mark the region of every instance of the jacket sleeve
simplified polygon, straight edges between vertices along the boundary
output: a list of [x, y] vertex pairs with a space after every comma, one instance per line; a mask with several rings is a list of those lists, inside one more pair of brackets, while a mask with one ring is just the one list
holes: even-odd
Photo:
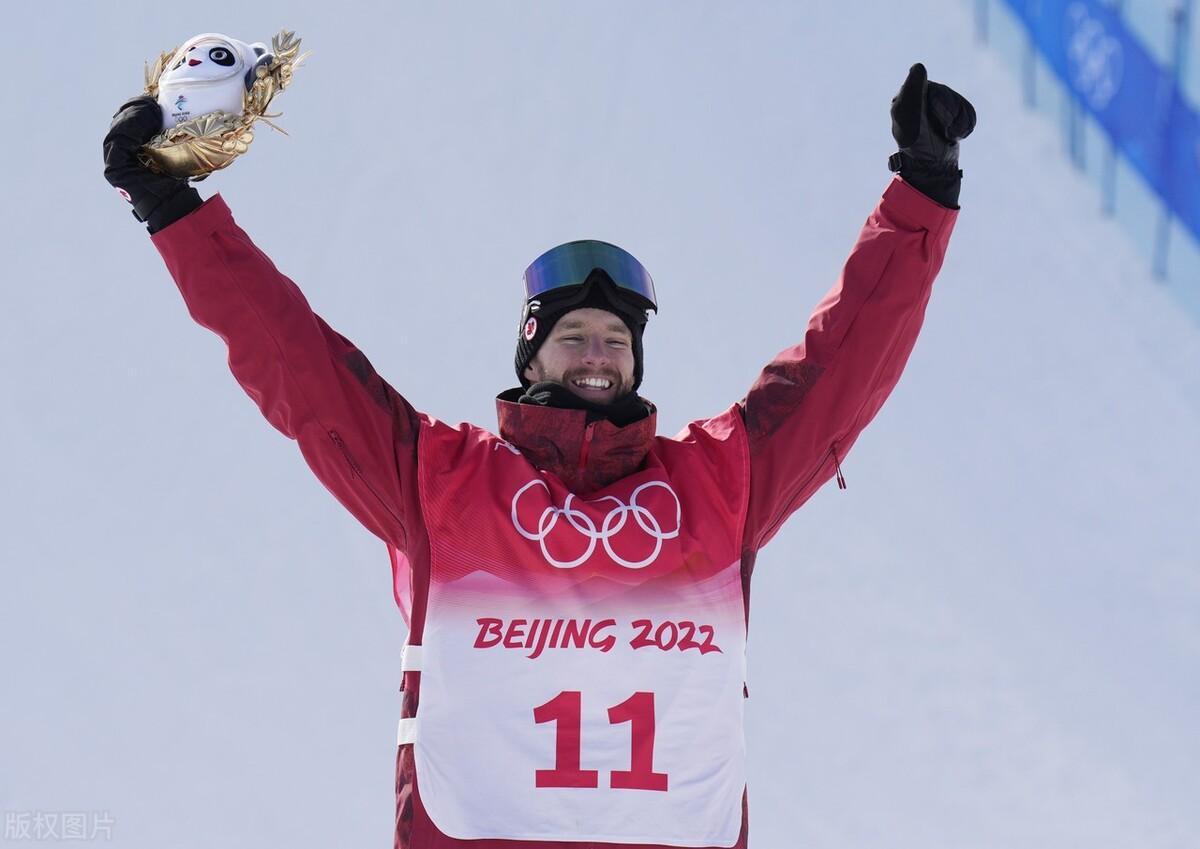
[[226, 341], [231, 372], [271, 424], [298, 444], [303, 456], [322, 483], [371, 532], [399, 550], [406, 550], [405, 525], [406, 504], [415, 504], [416, 441], [420, 418], [410, 405], [377, 375], [365, 356], [314, 313], [298, 287], [275, 267], [236, 223], [220, 195], [152, 236], [194, 319]]
[[838, 280], [812, 313], [803, 342], [782, 352], [767, 365], [740, 405], [746, 423], [750, 457], [750, 495], [744, 545], [753, 551], [767, 543], [785, 519], [836, 473], [838, 465], [896, 385], [919, 332], [934, 278], [939, 271], [958, 212], [941, 207], [896, 176], [866, 222]]

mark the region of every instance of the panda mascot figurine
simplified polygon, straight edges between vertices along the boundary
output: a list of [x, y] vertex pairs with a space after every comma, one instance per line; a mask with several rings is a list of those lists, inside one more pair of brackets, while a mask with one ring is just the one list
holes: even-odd
[[250, 91], [255, 81], [257, 68], [270, 65], [274, 57], [263, 43], [248, 44], [221, 34], [207, 33], [193, 37], [177, 50], [158, 80], [158, 102], [163, 112], [163, 128], [168, 129], [204, 114], [217, 112], [241, 116], [246, 93]]
[[247, 150], [253, 139], [252, 125], [259, 119], [278, 130], [265, 113], [274, 96], [290, 84], [293, 72], [308, 55], [298, 55], [300, 40], [286, 30], [273, 37], [270, 49], [264, 43], [247, 43], [219, 33], [205, 33], [192, 37], [177, 49], [162, 53], [153, 68], [147, 64], [145, 94], [155, 99], [162, 112], [164, 130], [141, 149], [141, 160], [154, 171], [200, 181], [212, 172], [225, 167]]

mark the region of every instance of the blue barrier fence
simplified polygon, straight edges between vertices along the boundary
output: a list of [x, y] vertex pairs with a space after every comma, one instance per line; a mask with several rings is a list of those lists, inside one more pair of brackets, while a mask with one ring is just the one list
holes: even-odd
[[[1200, 111], [1188, 101], [1182, 83], [1192, 0], [1174, 0], [1165, 13], [1171, 15], [1172, 43], [1165, 62], [1155, 58], [1122, 17], [1119, 2], [1095, 0], [1003, 0], [1027, 32], [1029, 53], [1025, 71], [1026, 99], [1032, 105], [1035, 97], [1033, 63], [1035, 50], [1073, 98], [1073, 111], [1083, 110], [1098, 124], [1113, 146], [1142, 177], [1161, 202], [1162, 209], [1155, 249], [1155, 271], [1165, 274], [1167, 241], [1172, 216], [1200, 241]], [[1071, 158], [1082, 157], [1075, 136], [1079, 122], [1072, 117], [1068, 125]], [[1105, 180], [1105, 209], [1111, 211], [1114, 202], [1112, 181]], [[977, 3], [981, 33], [986, 33], [986, 0]]]

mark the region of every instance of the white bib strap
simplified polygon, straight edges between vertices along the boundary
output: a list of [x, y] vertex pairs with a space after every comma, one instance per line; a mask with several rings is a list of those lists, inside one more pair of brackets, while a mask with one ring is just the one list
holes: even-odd
[[406, 644], [402, 649], [401, 672], [421, 671], [422, 667], [422, 647], [419, 645]]
[[[407, 644], [402, 648], [401, 669], [402, 674], [406, 672], [419, 672], [422, 668], [422, 649], [420, 645]], [[400, 718], [398, 723], [397, 738], [397, 746], [415, 743], [417, 733], [417, 717]]]
[[397, 746], [415, 743], [417, 733], [417, 717], [411, 717], [409, 718], [401, 718], [398, 723], [397, 742]]

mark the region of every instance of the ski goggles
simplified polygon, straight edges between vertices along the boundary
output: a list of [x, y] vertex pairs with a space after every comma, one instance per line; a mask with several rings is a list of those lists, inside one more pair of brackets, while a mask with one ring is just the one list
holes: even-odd
[[657, 312], [657, 302], [652, 278], [641, 263], [628, 252], [617, 246], [597, 240], [580, 240], [563, 244], [551, 249], [540, 256], [527, 268], [524, 275], [526, 302], [554, 291], [582, 285], [594, 269], [604, 270], [621, 294], [633, 295], [643, 309], [652, 309]]

